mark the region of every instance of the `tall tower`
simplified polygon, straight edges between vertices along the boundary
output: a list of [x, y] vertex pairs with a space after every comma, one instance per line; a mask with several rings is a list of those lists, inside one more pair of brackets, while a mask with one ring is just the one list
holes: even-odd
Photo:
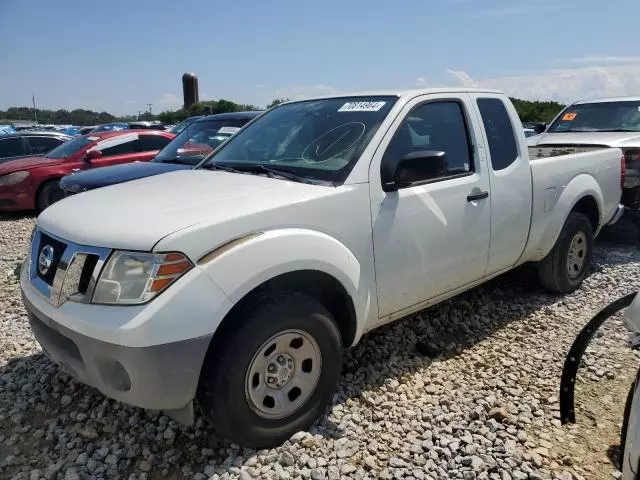
[[193, 73], [184, 73], [182, 77], [183, 90], [184, 106], [185, 109], [189, 107], [193, 104], [199, 102], [198, 81], [197, 76]]

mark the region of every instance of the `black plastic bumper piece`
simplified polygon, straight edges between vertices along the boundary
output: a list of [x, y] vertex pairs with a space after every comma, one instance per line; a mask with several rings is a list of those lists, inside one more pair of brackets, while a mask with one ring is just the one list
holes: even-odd
[[634, 292], [619, 299], [610, 304], [597, 313], [585, 326], [578, 335], [571, 347], [565, 361], [562, 373], [560, 388], [560, 412], [562, 424], [571, 423], [575, 423], [574, 395], [575, 391], [575, 382], [582, 357], [594, 335], [600, 326], [609, 318], [619, 311], [629, 306], [638, 292]]

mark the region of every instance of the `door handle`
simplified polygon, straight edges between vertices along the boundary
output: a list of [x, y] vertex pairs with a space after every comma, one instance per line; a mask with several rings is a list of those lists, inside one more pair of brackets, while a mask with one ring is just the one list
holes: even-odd
[[467, 202], [471, 202], [488, 198], [489, 194], [488, 190], [483, 192], [476, 193], [467, 195]]

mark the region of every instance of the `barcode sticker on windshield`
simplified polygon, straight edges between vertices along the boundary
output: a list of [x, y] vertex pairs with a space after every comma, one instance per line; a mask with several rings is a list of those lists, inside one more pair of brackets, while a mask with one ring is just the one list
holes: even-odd
[[378, 111], [384, 106], [386, 102], [379, 101], [381, 102], [348, 102], [341, 106], [338, 110], [338, 112], [351, 112]]
[[225, 126], [226, 127], [221, 127], [218, 131], [219, 134], [234, 134], [240, 130], [240, 128], [239, 127], [235, 127]]

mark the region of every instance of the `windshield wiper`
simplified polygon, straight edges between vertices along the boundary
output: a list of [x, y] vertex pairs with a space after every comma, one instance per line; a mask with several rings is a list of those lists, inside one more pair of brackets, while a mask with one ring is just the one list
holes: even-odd
[[306, 178], [299, 176], [295, 174], [291, 171], [287, 169], [281, 169], [269, 167], [260, 164], [260, 165], [251, 166], [258, 170], [262, 171], [266, 173], [270, 176], [279, 176], [283, 178], [301, 183], [314, 184], [314, 182]]
[[300, 183], [311, 184], [324, 184], [328, 183], [335, 186], [334, 182], [316, 181], [299, 176], [294, 173], [289, 169], [285, 169], [269, 167], [261, 164], [249, 164], [240, 166], [232, 167], [215, 163], [210, 163], [201, 166], [201, 168], [213, 170], [223, 170], [231, 173], [250, 174], [265, 173], [269, 178], [279, 177]]
[[226, 166], [214, 163], [207, 163], [209, 164], [202, 165], [201, 169], [202, 168], [210, 170], [220, 170], [225, 171], [231, 173], [245, 174], [247, 172], [228, 166]]
[[176, 157], [176, 158], [169, 159], [165, 160], [161, 159], [156, 162], [157, 163], [177, 164], [184, 165], [194, 166], [194, 164], [190, 162], [183, 160], [180, 159]]

